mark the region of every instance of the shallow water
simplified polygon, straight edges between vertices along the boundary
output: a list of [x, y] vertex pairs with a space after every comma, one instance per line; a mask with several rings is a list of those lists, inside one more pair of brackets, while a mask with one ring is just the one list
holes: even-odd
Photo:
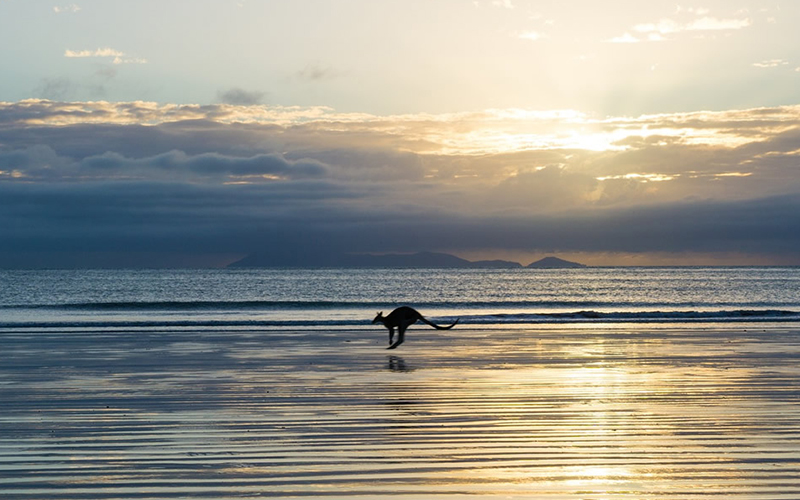
[[0, 328], [0, 490], [4, 499], [338, 497], [610, 499], [800, 499], [800, 335], [795, 324], [591, 325], [461, 326], [446, 333], [412, 326], [405, 344], [395, 351], [386, 351], [387, 334], [374, 327], [287, 331], [240, 328]]

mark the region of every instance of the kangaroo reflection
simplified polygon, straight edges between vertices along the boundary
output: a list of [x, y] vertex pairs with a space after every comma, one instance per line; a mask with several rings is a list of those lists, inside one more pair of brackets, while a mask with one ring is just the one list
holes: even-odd
[[397, 356], [388, 356], [387, 370], [395, 372], [406, 372], [413, 371], [413, 368], [409, 368], [406, 364], [405, 360], [401, 357]]

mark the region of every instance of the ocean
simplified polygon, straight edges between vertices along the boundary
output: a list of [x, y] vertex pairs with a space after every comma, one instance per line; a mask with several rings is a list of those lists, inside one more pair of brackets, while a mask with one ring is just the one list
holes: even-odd
[[0, 271], [0, 327], [125, 326], [169, 327], [174, 326], [312, 328], [357, 327], [369, 324], [377, 311], [387, 312], [398, 305], [409, 305], [444, 323], [459, 317], [461, 325], [493, 325], [590, 322], [766, 322], [800, 320], [800, 268], [761, 267], [741, 268], [681, 268], [491, 269], [373, 269], [121, 270]]
[[[392, 269], [87, 270], [0, 271], [0, 498], [12, 500], [320, 498], [445, 499], [480, 498], [615, 500], [800, 499], [800, 268], [588, 268], [491, 270]], [[389, 351], [387, 329], [370, 323], [376, 312], [410, 304], [435, 322], [461, 321], [453, 330], [441, 331], [419, 324], [409, 327], [404, 345]]]

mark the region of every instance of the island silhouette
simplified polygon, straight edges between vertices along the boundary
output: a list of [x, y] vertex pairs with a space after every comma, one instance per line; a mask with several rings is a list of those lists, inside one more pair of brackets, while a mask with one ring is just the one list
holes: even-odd
[[588, 266], [580, 263], [569, 261], [552, 256], [549, 256], [534, 262], [525, 267], [532, 268], [583, 268]]
[[517, 262], [502, 260], [486, 260], [470, 261], [447, 253], [431, 252], [372, 254], [357, 254], [345, 253], [337, 254], [291, 253], [254, 253], [228, 265], [227, 267], [238, 268], [308, 267], [313, 268], [331, 267], [352, 268], [477, 268], [492, 269], [539, 268], [549, 269], [558, 268], [582, 268], [586, 265], [550, 256], [533, 262], [526, 266]]

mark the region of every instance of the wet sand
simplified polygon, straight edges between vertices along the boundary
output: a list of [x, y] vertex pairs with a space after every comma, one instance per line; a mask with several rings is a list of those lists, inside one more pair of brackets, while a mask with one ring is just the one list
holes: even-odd
[[181, 330], [0, 330], [0, 491], [4, 499], [329, 497], [611, 499], [798, 499], [800, 491], [800, 329], [792, 325], [693, 325], [583, 325], [516, 329], [464, 326], [444, 333], [413, 326], [404, 345], [394, 351], [385, 351], [386, 333], [375, 328], [337, 331]]

